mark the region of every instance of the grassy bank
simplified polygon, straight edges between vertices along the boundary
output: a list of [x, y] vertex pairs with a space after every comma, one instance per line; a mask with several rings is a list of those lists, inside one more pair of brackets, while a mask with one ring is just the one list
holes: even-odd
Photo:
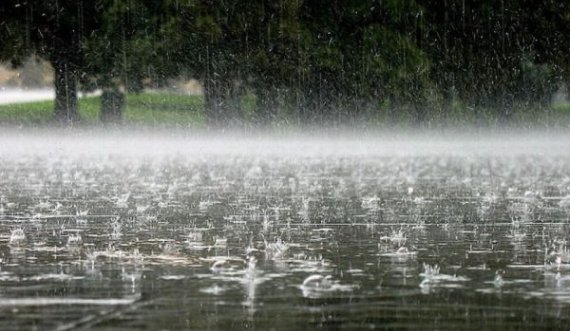
[[[198, 127], [205, 125], [204, 107], [203, 98], [199, 96], [192, 96], [162, 93], [128, 94], [124, 117], [125, 125], [142, 126], [159, 126]], [[53, 121], [53, 100], [36, 102], [0, 105], [0, 124], [15, 126], [33, 126], [50, 125]], [[79, 111], [81, 119], [81, 124], [89, 126], [98, 124], [101, 105], [100, 97], [87, 97], [79, 99]]]
[[[124, 118], [124, 125], [136, 127], [154, 127], [201, 128], [206, 127], [206, 111], [203, 97], [168, 93], [146, 93], [128, 95]], [[505, 127], [518, 128], [570, 128], [570, 103], [553, 106], [550, 110], [539, 110], [518, 109], [506, 120], [498, 115], [498, 112], [491, 109], [473, 109], [459, 105], [446, 112], [433, 111], [426, 113], [426, 121], [418, 124], [422, 127], [429, 128], [478, 127], [487, 128]], [[0, 105], [0, 125], [20, 127], [47, 126], [53, 123], [53, 101], [42, 101], [17, 104]], [[414, 110], [400, 107], [393, 109], [389, 107], [379, 107], [377, 112], [369, 112], [359, 121], [349, 113], [345, 114], [348, 120], [339, 122], [349, 126], [358, 125], [372, 129], [381, 128], [408, 128], [417, 127], [418, 123], [413, 116]], [[87, 97], [79, 100], [79, 108], [82, 126], [98, 126], [101, 103], [100, 97]], [[248, 96], [242, 101], [242, 121], [246, 123], [255, 123], [255, 98]], [[274, 118], [273, 128], [284, 128], [293, 129], [300, 123], [293, 119], [295, 114], [284, 112]]]

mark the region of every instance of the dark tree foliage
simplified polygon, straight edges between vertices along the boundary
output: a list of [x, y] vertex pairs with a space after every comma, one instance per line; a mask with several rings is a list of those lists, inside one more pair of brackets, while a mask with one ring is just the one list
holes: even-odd
[[[63, 122], [73, 122], [78, 118], [76, 95], [79, 83], [83, 89], [99, 88], [104, 91], [102, 117], [111, 121], [120, 121], [124, 91], [137, 92], [149, 85], [162, 87], [170, 77], [197, 78], [202, 82], [209, 120], [214, 125], [246, 120], [267, 126], [276, 120], [295, 120], [299, 123], [324, 122], [343, 123], [352, 118], [363, 118], [383, 112], [396, 117], [404, 115], [420, 123], [428, 121], [437, 113], [446, 116], [458, 107], [473, 112], [494, 110], [506, 119], [517, 109], [543, 109], [549, 104], [552, 93], [563, 83], [569, 81], [570, 63], [570, 4], [560, 0], [327, 0], [250, 0], [92, 0], [5, 0], [0, 3], [0, 60], [10, 60], [16, 66], [27, 56], [34, 54], [49, 61], [56, 71], [56, 117]], [[243, 106], [252, 98], [255, 102], [255, 110]]]
[[427, 75], [430, 63], [426, 55], [416, 44], [415, 37], [423, 29], [421, 8], [412, 0], [388, 1], [313, 1], [304, 3], [300, 19], [307, 28], [310, 38], [310, 45], [305, 49], [309, 64], [304, 86], [306, 105], [303, 110], [311, 116], [317, 115], [321, 119], [329, 114], [341, 115], [343, 110], [350, 110], [349, 116], [353, 116], [362, 111], [378, 109], [379, 103], [388, 102], [394, 103], [419, 102], [423, 99], [421, 93], [428, 88]]
[[117, 95], [119, 86], [131, 91], [141, 90], [143, 80], [151, 76], [158, 77], [162, 73], [154, 69], [160, 66], [162, 60], [155, 49], [155, 43], [162, 27], [160, 14], [162, 3], [153, 1], [133, 0], [6, 0], [0, 3], [0, 60], [10, 60], [14, 66], [20, 65], [24, 59], [33, 54], [48, 61], [54, 67], [56, 96], [55, 105], [55, 119], [62, 123], [71, 124], [79, 120], [77, 101], [77, 92], [80, 87], [87, 90], [98, 88], [104, 89], [103, 97], [114, 96], [112, 100], [103, 100], [102, 120], [120, 121], [122, 105], [116, 104], [125, 98]]
[[170, 50], [183, 62], [186, 69], [204, 82], [206, 102], [213, 122], [244, 116], [240, 111], [240, 96], [249, 91], [255, 95], [258, 107], [255, 116], [258, 122], [266, 124], [285, 111], [302, 122], [333, 119], [339, 120], [340, 115], [353, 116], [355, 112], [374, 107], [384, 99], [403, 101], [414, 98], [419, 99], [428, 83], [429, 58], [415, 43], [415, 38], [422, 26], [420, 8], [413, 0], [399, 1], [281, 1], [255, 0], [246, 2], [226, 0], [220, 1], [199, 0], [195, 1], [173, 1], [171, 12], [175, 13], [168, 27], [173, 46]]
[[161, 31], [164, 20], [163, 5], [160, 1], [146, 0], [137, 0], [121, 1], [111, 0], [105, 2], [99, 29], [95, 30], [84, 42], [86, 64], [83, 69], [85, 73], [82, 83], [85, 89], [93, 89], [98, 88], [102, 90], [102, 98], [101, 121], [115, 123], [121, 122], [125, 99], [123, 91], [132, 92], [140, 92], [143, 88], [146, 81], [151, 81], [156, 85], [161, 85], [166, 77], [164, 61], [168, 60], [159, 54], [164, 40]]
[[103, 10], [102, 1], [60, 0], [2, 0], [0, 6], [0, 60], [9, 60], [15, 65], [19, 65], [28, 55], [35, 54], [39, 57], [48, 61], [54, 67], [56, 96], [55, 105], [55, 118], [62, 123], [71, 123], [78, 120], [77, 99], [78, 82], [86, 64], [83, 47], [84, 38], [97, 31], [100, 25], [100, 15]]
[[[277, 73], [285, 64], [275, 58], [276, 46], [274, 39], [278, 33], [279, 21], [274, 8], [278, 3], [266, 0], [239, 1], [235, 0], [214, 1], [210, 0], [198, 0], [196, 1], [170, 1], [171, 20], [166, 27], [165, 32], [172, 46], [167, 48], [165, 56], [178, 59], [178, 67], [173, 68], [199, 79], [203, 82], [209, 118], [214, 124], [243, 117], [240, 105], [240, 99], [248, 87], [255, 89], [259, 100], [265, 100], [265, 94], [271, 94], [276, 86], [263, 84], [285, 76]], [[269, 114], [257, 114], [264, 118], [270, 117], [270, 107], [264, 107]]]
[[514, 107], [524, 105], [546, 105], [568, 67], [570, 4], [563, 1], [512, 0], [490, 1], [456, 0], [418, 0], [425, 8], [429, 29], [423, 39], [422, 48], [430, 53], [430, 57], [434, 59], [431, 77], [447, 101], [457, 98], [476, 108], [480, 107], [489, 107], [500, 111], [507, 116], [512, 113]]

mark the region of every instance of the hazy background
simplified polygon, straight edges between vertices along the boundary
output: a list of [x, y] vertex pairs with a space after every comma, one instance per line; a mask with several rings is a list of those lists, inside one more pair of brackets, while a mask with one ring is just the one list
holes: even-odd
[[[49, 117], [49, 103], [27, 107], [24, 112], [9, 107], [0, 109], [0, 122], [16, 124], [38, 124], [52, 121], [65, 124], [118, 123], [191, 127], [215, 127], [260, 128], [319, 126], [327, 127], [361, 125], [376, 127], [550, 127], [567, 127], [569, 114], [567, 90], [569, 78], [570, 6], [563, 1], [470, 1], [466, 0], [342, 1], [248, 1], [144, 1], [20, 1], [10, 0], [0, 4], [1, 25], [0, 84], [4, 91], [15, 88], [34, 89], [52, 87], [56, 97]], [[101, 95], [78, 103], [77, 97], [82, 91]]]

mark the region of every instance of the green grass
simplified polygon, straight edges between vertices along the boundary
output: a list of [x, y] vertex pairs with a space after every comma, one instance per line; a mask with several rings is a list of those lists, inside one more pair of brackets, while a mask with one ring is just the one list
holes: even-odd
[[[125, 125], [148, 126], [167, 126], [190, 127], [199, 127], [204, 125], [206, 121], [204, 114], [204, 102], [202, 97], [163, 93], [143, 93], [141, 94], [131, 94], [127, 96], [127, 103], [124, 115], [124, 121]], [[27, 103], [0, 105], [0, 124], [19, 126], [48, 125], [53, 122], [53, 100]], [[100, 97], [87, 97], [79, 100], [79, 111], [82, 125], [97, 125], [99, 121], [99, 115], [101, 104]]]
[[556, 114], [564, 116], [569, 116], [570, 118], [570, 103], [566, 103], [562, 104], [559, 104], [554, 106], [553, 108], [553, 112]]
[[173, 94], [157, 93], [143, 93], [145, 94], [129, 95], [127, 98], [127, 106], [125, 112], [125, 123], [129, 124], [158, 126], [159, 125], [172, 125], [184, 127], [193, 126], [203, 126], [206, 122], [204, 101], [202, 97]]
[[53, 101], [42, 101], [40, 102], [21, 103], [17, 104], [0, 105], [0, 123], [16, 125], [26, 125], [43, 124], [49, 122], [53, 116]]
[[[148, 92], [139, 94], [128, 94], [124, 116], [124, 124], [128, 126], [145, 127], [161, 127], [196, 128], [205, 127], [207, 120], [204, 100], [202, 96], [192, 96], [169, 93], [158, 93]], [[53, 101], [41, 101], [20, 104], [0, 105], [0, 125], [17, 126], [50, 126], [53, 122]], [[494, 127], [501, 124], [500, 117], [491, 109], [470, 109], [459, 103], [446, 113], [434, 112], [426, 114], [427, 118], [434, 127], [477, 126], [483, 126]], [[554, 105], [551, 109], [538, 111], [530, 109], [516, 111], [510, 118], [508, 125], [515, 127], [533, 127], [570, 128], [570, 103]], [[374, 111], [365, 122], [372, 127], [408, 127], [414, 123], [413, 110], [400, 107], [390, 112], [390, 105], [379, 105], [378, 111]], [[99, 126], [99, 114], [101, 106], [100, 97], [87, 97], [79, 100], [79, 109], [82, 125], [89, 126]], [[256, 100], [254, 96], [248, 95], [241, 99], [241, 112], [242, 120], [252, 122], [256, 121], [255, 108]], [[281, 127], [291, 127], [296, 125], [294, 112], [282, 111], [274, 121], [274, 126]]]

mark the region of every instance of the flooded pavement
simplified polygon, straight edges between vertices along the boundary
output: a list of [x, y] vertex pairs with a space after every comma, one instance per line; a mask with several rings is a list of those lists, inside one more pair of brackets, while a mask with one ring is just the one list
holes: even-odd
[[112, 138], [6, 138], [0, 152], [0, 330], [195, 330], [430, 329], [436, 330], [567, 329], [570, 317], [570, 254], [568, 247], [570, 216], [570, 154], [562, 141], [463, 142], [387, 141], [376, 139], [326, 142], [319, 140], [288, 141], [164, 139], [129, 139], [117, 144]]

